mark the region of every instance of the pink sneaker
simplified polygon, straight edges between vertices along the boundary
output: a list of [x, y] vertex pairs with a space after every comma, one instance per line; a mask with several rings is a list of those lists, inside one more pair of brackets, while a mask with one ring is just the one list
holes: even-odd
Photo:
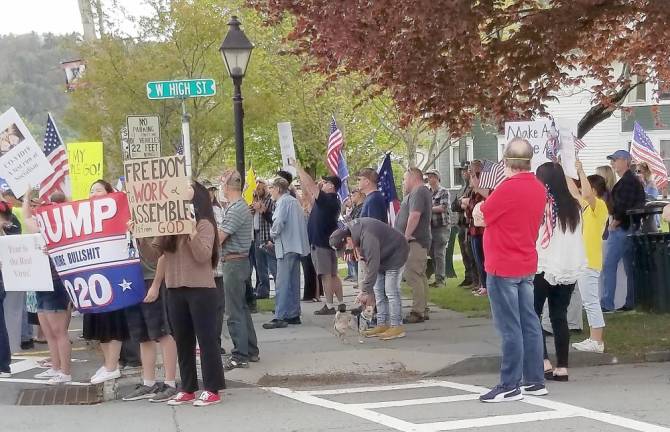
[[193, 403], [196, 399], [195, 393], [182, 392], [178, 392], [172, 399], [168, 400], [167, 404], [173, 406], [185, 404], [189, 403]]
[[221, 402], [221, 398], [218, 394], [207, 391], [203, 391], [198, 399], [192, 405], [202, 407], [217, 404]]

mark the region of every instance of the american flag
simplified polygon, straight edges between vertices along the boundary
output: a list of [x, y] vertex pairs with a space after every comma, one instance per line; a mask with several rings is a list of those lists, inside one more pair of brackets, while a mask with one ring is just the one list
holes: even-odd
[[343, 201], [348, 197], [349, 193], [347, 180], [349, 176], [348, 166], [344, 157], [343, 148], [343, 136], [337, 125], [334, 117], [333, 116], [330, 126], [330, 132], [327, 147], [326, 164], [332, 175], [338, 176], [342, 182], [342, 184], [338, 192], [339, 197]]
[[631, 146], [631, 155], [634, 162], [646, 162], [654, 176], [654, 179], [658, 188], [663, 189], [668, 183], [668, 174], [662, 158], [654, 146], [651, 140], [638, 122], [634, 123], [633, 140]]
[[481, 173], [480, 183], [480, 187], [486, 189], [494, 189], [505, 179], [504, 166], [503, 161], [495, 163], [491, 161], [485, 160], [483, 165]]
[[177, 144], [176, 151], [177, 155], [184, 155], [184, 148], [183, 143], [179, 142], [181, 143]]
[[69, 174], [69, 167], [66, 149], [61, 138], [51, 114], [48, 114], [48, 118], [44, 141], [44, 153], [55, 172], [40, 183], [39, 198], [46, 198], [54, 192], [59, 191], [67, 195], [66, 186], [66, 180]]
[[400, 207], [400, 202], [397, 195], [391, 162], [390, 153], [387, 153], [378, 171], [378, 187], [385, 199], [388, 205], [388, 221], [391, 226], [395, 226], [395, 219]]
[[545, 206], [544, 214], [544, 218], [541, 230], [541, 246], [544, 250], [548, 247], [556, 225], [557, 218], [556, 203], [554, 198], [547, 188], [547, 198]]
[[582, 150], [587, 147], [586, 143], [575, 135], [574, 134], [572, 135], [576, 154], [577, 154]]

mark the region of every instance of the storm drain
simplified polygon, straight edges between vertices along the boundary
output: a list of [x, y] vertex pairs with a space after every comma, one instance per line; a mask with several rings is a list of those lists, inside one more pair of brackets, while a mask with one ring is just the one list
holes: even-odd
[[46, 388], [30, 389], [23, 390], [19, 396], [16, 405], [27, 406], [67, 405], [89, 405], [103, 402], [103, 389], [102, 385], [73, 386], [67, 385]]

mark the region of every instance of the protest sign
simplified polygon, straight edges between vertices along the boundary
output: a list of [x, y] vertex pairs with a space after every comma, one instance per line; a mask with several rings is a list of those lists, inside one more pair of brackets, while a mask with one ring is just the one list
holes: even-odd
[[146, 296], [142, 268], [135, 247], [131, 248], [126, 233], [126, 225], [130, 217], [126, 195], [118, 192], [91, 199], [37, 208], [36, 216], [53, 262], [74, 305], [80, 312], [89, 313], [107, 312], [122, 309], [141, 302]]
[[0, 116], [0, 177], [4, 179], [17, 197], [21, 197], [30, 185], [38, 184], [54, 172], [53, 168], [14, 108], [10, 109]]
[[149, 159], [132, 160], [124, 162], [124, 174], [127, 194], [131, 209], [132, 219], [135, 223], [134, 234], [137, 238], [182, 234], [190, 234], [192, 230], [190, 203], [186, 198], [190, 183], [190, 178], [187, 173], [184, 155], [168, 157]]
[[282, 122], [277, 124], [278, 130], [282, 162], [282, 169], [291, 173], [295, 178], [296, 174], [295, 166], [294, 168], [288, 161], [296, 159], [295, 149], [293, 140], [291, 124], [290, 122]]
[[129, 148], [129, 153], [130, 159], [157, 158], [161, 156], [160, 145], [160, 124], [158, 116], [127, 116], [127, 141]]
[[541, 119], [536, 121], [508, 122], [505, 123], [505, 140], [508, 142], [517, 137], [525, 139], [530, 143], [533, 149], [533, 156], [531, 162], [531, 170], [536, 171], [537, 167], [546, 162], [550, 161], [547, 151], [547, 142], [551, 137], [551, 119]]
[[2, 277], [4, 285], [6, 291], [53, 291], [51, 273], [47, 270], [50, 265], [48, 256], [43, 250], [45, 243], [42, 234], [36, 234], [0, 236], [0, 261], [2, 265]]
[[574, 138], [577, 134], [578, 123], [576, 120], [556, 119], [556, 126], [559, 132], [560, 146], [559, 154], [560, 156], [562, 166], [566, 175], [574, 179], [579, 179], [575, 164], [576, 162], [576, 152]]
[[103, 178], [103, 142], [77, 142], [67, 144], [67, 148], [72, 192], [72, 200], [78, 200], [85, 199], [89, 197], [91, 185], [97, 180]]

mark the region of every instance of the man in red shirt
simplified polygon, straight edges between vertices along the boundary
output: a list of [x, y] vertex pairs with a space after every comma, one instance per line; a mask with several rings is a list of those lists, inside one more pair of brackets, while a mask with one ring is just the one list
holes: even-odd
[[539, 319], [534, 312], [533, 278], [537, 269], [536, 242], [546, 203], [546, 190], [530, 171], [533, 152], [531, 145], [524, 139], [516, 138], [508, 143], [503, 155], [508, 179], [501, 183], [482, 205], [472, 215], [485, 223], [484, 246], [486, 257], [487, 287], [495, 326], [502, 340], [501, 382], [489, 392], [480, 397], [481, 402], [499, 402], [519, 400], [526, 394], [539, 396], [548, 394], [544, 384], [542, 332]]

